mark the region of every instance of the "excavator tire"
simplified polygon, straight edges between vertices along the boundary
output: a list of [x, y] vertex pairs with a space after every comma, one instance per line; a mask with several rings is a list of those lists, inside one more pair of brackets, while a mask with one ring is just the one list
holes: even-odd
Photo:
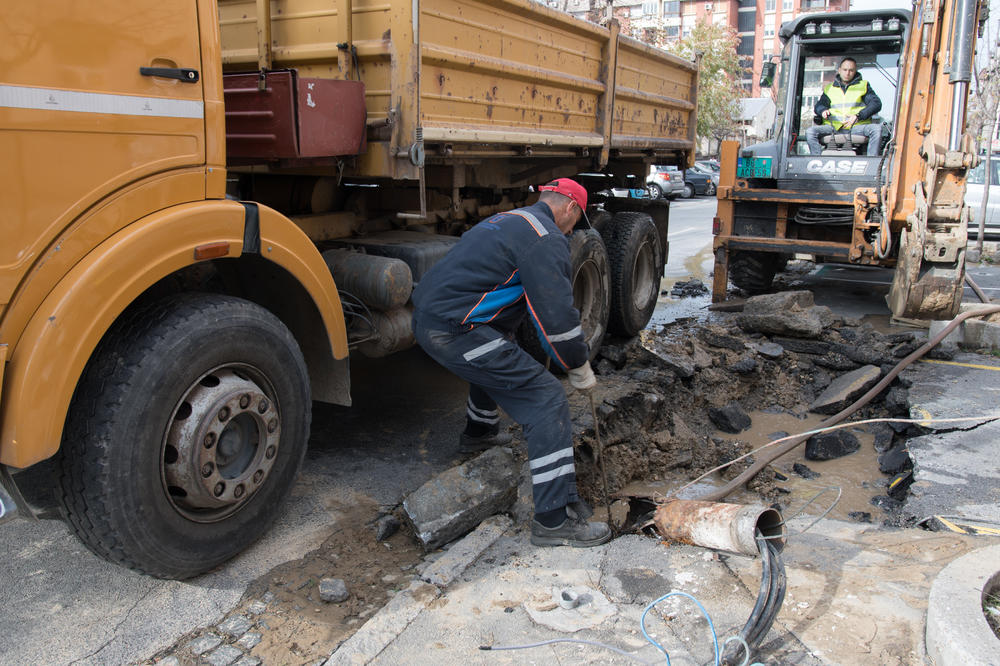
[[768, 290], [771, 286], [782, 259], [782, 255], [772, 253], [745, 251], [733, 251], [729, 259], [729, 276], [732, 283], [749, 294], [759, 294]]

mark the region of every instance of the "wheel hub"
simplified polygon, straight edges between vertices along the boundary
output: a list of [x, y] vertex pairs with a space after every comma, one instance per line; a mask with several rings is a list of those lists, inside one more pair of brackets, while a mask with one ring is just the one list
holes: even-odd
[[163, 478], [171, 501], [180, 512], [195, 520], [217, 520], [231, 513], [248, 500], [265, 481], [274, 463], [280, 440], [280, 417], [274, 401], [244, 372], [230, 367], [207, 373], [191, 386], [179, 402], [167, 432], [163, 456]]

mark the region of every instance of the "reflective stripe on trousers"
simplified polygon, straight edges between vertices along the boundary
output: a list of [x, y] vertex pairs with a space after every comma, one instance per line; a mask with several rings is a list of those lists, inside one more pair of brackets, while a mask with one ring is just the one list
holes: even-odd
[[480, 326], [465, 332], [455, 333], [427, 328], [421, 325], [419, 315], [415, 315], [413, 323], [416, 340], [425, 351], [440, 364], [470, 384], [470, 394], [466, 413], [492, 419], [492, 412], [497, 404], [522, 426], [530, 460], [535, 511], [542, 512], [556, 509], [578, 500], [573, 460], [572, 433], [568, 401], [561, 383], [513, 341], [489, 326]]

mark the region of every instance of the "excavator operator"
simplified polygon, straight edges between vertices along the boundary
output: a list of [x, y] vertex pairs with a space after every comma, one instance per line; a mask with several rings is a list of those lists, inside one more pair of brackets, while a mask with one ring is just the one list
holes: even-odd
[[821, 137], [847, 131], [847, 133], [867, 136], [867, 156], [878, 156], [881, 145], [882, 128], [880, 124], [873, 124], [871, 118], [882, 109], [882, 102], [867, 81], [863, 80], [857, 69], [857, 63], [852, 57], [845, 57], [841, 62], [833, 82], [827, 85], [814, 108], [817, 122], [823, 123], [807, 128], [806, 137], [811, 155], [818, 155], [822, 153]]

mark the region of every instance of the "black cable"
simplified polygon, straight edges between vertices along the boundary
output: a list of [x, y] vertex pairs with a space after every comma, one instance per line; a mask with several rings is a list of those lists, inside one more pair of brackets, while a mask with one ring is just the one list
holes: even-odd
[[770, 553], [770, 558], [772, 570], [772, 584], [767, 606], [760, 622], [753, 633], [748, 637], [747, 641], [752, 651], [760, 644], [770, 629], [782, 605], [787, 587], [787, 580], [784, 563], [776, 546], [769, 541], [766, 548]]
[[[773, 568], [771, 564], [771, 551], [766, 540], [761, 532], [756, 530], [756, 541], [761, 557], [762, 568], [760, 589], [754, 606], [747, 621], [739, 633], [740, 637], [745, 641], [749, 649], [753, 649], [748, 637], [753, 633], [755, 628], [762, 618], [772, 592], [772, 582]], [[735, 644], [726, 649], [722, 659], [722, 665], [731, 666], [740, 663], [740, 653], [742, 649], [742, 644]], [[749, 654], [746, 659], [749, 661]]]

